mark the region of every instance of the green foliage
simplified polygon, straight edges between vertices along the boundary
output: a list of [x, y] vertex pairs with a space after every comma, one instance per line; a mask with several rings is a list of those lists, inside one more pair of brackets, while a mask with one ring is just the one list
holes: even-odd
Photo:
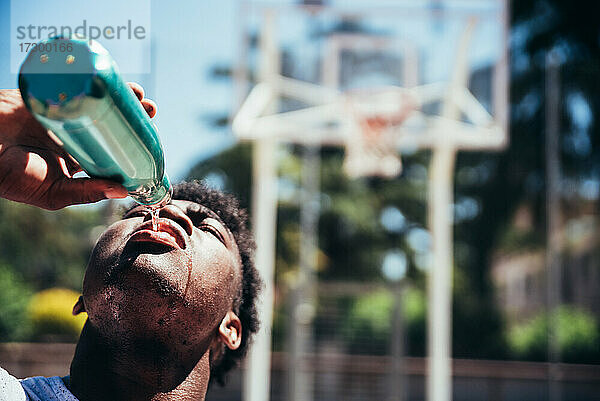
[[391, 327], [393, 306], [394, 302], [393, 295], [387, 291], [379, 291], [362, 296], [356, 299], [348, 313], [343, 328], [344, 337], [348, 342], [348, 352], [358, 354], [385, 354], [387, 350], [388, 339], [391, 333]]
[[[584, 11], [589, 9], [583, 0], [569, 2], [551, 0], [512, 2], [510, 23], [518, 40], [512, 44], [510, 95], [510, 146], [503, 152], [459, 152], [456, 163], [455, 197], [457, 203], [466, 198], [477, 204], [476, 214], [454, 225], [455, 248], [453, 322], [453, 353], [461, 357], [506, 357], [502, 321], [496, 307], [489, 273], [490, 261], [498, 250], [510, 252], [544, 246], [545, 194], [543, 179], [545, 175], [544, 136], [546, 123], [544, 118], [546, 73], [544, 60], [550, 49], [558, 50], [561, 60], [561, 139], [561, 167], [566, 179], [575, 183], [596, 178], [600, 165], [599, 149], [598, 118], [591, 118], [587, 127], [583, 127], [568, 99], [578, 96], [593, 117], [600, 108], [598, 69], [599, 51], [596, 24], [590, 23], [596, 14]], [[319, 280], [381, 282], [380, 266], [383, 256], [390, 248], [401, 249], [408, 257], [408, 279], [419, 288], [424, 288], [424, 275], [415, 268], [415, 254], [406, 243], [407, 230], [426, 226], [428, 155], [421, 152], [403, 157], [404, 171], [401, 177], [392, 180], [372, 179], [350, 180], [342, 172], [343, 149], [321, 149], [321, 185], [323, 193], [319, 226], [319, 246], [325, 262], [318, 270]], [[279, 198], [276, 276], [280, 284], [297, 269], [301, 147], [279, 146], [285, 149], [278, 156], [281, 177], [291, 195]], [[227, 177], [227, 188], [249, 199], [251, 152], [239, 146], [203, 164], [213, 171], [223, 172]], [[381, 339], [389, 322], [382, 321], [379, 312], [367, 313], [371, 308], [389, 312], [390, 301], [380, 294], [369, 300], [351, 302], [351, 314], [363, 328]], [[407, 222], [405, 231], [392, 233], [386, 232], [380, 223], [381, 209], [391, 205], [400, 209]], [[514, 231], [510, 224], [516, 208], [525, 202], [533, 211], [531, 231]], [[411, 353], [416, 349], [414, 341], [424, 350], [424, 318], [421, 326], [408, 324], [409, 335], [413, 327], [420, 327], [409, 340]], [[283, 75], [294, 77], [295, 71], [284, 69]], [[203, 178], [196, 168], [191, 177]], [[475, 73], [490, 73], [484, 69]]]
[[[381, 264], [386, 252], [392, 249], [400, 249], [406, 253], [408, 261], [407, 277], [415, 287], [424, 289], [424, 274], [415, 266], [415, 252], [407, 242], [407, 235], [412, 228], [422, 228], [426, 225], [427, 195], [427, 167], [430, 156], [426, 151], [403, 157], [404, 170], [402, 176], [392, 180], [375, 178], [363, 179], [349, 179], [342, 170], [344, 150], [337, 148], [322, 148], [321, 154], [320, 176], [322, 197], [319, 225], [319, 263], [317, 269], [318, 279], [322, 281], [358, 281], [382, 283]], [[455, 270], [461, 278], [460, 285], [455, 291], [458, 306], [467, 308], [456, 313], [455, 329], [471, 330], [480, 336], [474, 337], [470, 332], [455, 338], [455, 348], [460, 350], [461, 355], [484, 357], [498, 354], [497, 350], [501, 342], [500, 320], [491, 301], [485, 277], [481, 272], [487, 265], [474, 263], [478, 260], [472, 257], [473, 251], [481, 240], [481, 236], [471, 236], [471, 230], [464, 230], [462, 235], [456, 235], [457, 247], [463, 246], [465, 257], [457, 258]], [[298, 269], [300, 234], [300, 214], [302, 155], [303, 147], [280, 145], [276, 154], [279, 173], [279, 201], [277, 221], [276, 265], [275, 280], [284, 287], [293, 280]], [[224, 189], [240, 195], [247, 202], [251, 195], [252, 147], [247, 144], [239, 144], [209, 160], [205, 160], [194, 167], [187, 178], [203, 179], [219, 176]], [[351, 299], [354, 310], [348, 313], [357, 320], [354, 324], [349, 317], [345, 326], [356, 324], [346, 333], [359, 333], [348, 341], [356, 343], [362, 335], [358, 332], [372, 333], [375, 345], [357, 349], [381, 353], [386, 349], [385, 334], [389, 319], [372, 321], [380, 313], [363, 318], [362, 311], [379, 310], [386, 316], [390, 313], [390, 303], [386, 304], [383, 297], [368, 301], [382, 304], [362, 307]], [[407, 325], [407, 347], [412, 355], [425, 355], [425, 301], [409, 291], [407, 297], [414, 300], [416, 317]], [[398, 232], [387, 232], [381, 221], [381, 211], [390, 206], [398, 208], [406, 220], [406, 226]], [[275, 330], [280, 336], [285, 330], [285, 321], [279, 318]], [[327, 320], [316, 315], [316, 322]], [[468, 269], [474, 270], [477, 274], [467, 274]], [[281, 318], [289, 315], [282, 310]], [[486, 348], [487, 344], [492, 344], [493, 350]], [[482, 160], [475, 158], [475, 165]], [[317, 335], [328, 336], [317, 331]]]
[[513, 227], [509, 227], [504, 231], [500, 237], [497, 245], [502, 251], [507, 253], [529, 251], [527, 250], [543, 249], [545, 242], [542, 233], [531, 230], [525, 231], [516, 229]]
[[35, 340], [42, 340], [51, 339], [54, 341], [77, 341], [86, 319], [87, 314], [83, 313], [76, 316], [72, 316], [72, 310], [80, 294], [69, 289], [59, 288], [52, 288], [36, 293], [31, 299], [28, 310], [28, 316], [30, 320], [32, 328], [32, 338]]
[[243, 143], [226, 150], [212, 158], [198, 163], [192, 167], [186, 178], [203, 180], [215, 176], [223, 179], [223, 185], [222, 189], [236, 194], [242, 206], [248, 209], [250, 208], [251, 181], [252, 167], [251, 163], [252, 151], [252, 146], [247, 143]]
[[27, 307], [31, 295], [31, 291], [28, 285], [14, 272], [5, 265], [0, 263], [0, 342], [23, 340], [27, 335], [28, 330]]
[[93, 228], [102, 224], [102, 208], [89, 206], [69, 208], [54, 212], [46, 211], [33, 207], [0, 199], [0, 261], [10, 269], [19, 273], [31, 287], [38, 290], [57, 285], [80, 290], [84, 270], [95, 239], [90, 237]]
[[467, 274], [462, 269], [454, 268], [453, 272], [452, 336], [453, 357], [460, 358], [479, 358], [502, 359], [506, 358], [506, 347], [502, 334], [502, 322], [494, 312], [495, 308], [492, 299], [474, 296], [471, 281]]
[[[379, 216], [383, 207], [402, 203], [402, 209], [411, 221], [424, 222], [425, 211], [423, 178], [410, 173], [411, 160], [404, 160], [409, 174], [398, 180], [349, 179], [342, 170], [344, 150], [324, 147], [321, 151], [321, 184], [323, 198], [319, 228], [320, 261], [319, 276], [320, 280], [381, 280], [380, 265], [384, 252], [399, 245], [399, 235], [391, 235], [382, 229]], [[298, 267], [298, 251], [302, 156], [302, 147], [280, 145], [276, 154], [279, 172], [280, 191], [277, 221], [277, 276], [282, 277]], [[252, 148], [250, 144], [239, 144], [210, 159], [200, 162], [190, 170], [187, 179], [207, 179], [211, 181], [215, 176], [220, 177], [224, 189], [241, 197], [243, 206], [250, 207], [252, 166], [251, 162]], [[427, 154], [419, 154], [411, 158], [415, 165], [423, 166], [423, 160], [427, 159]]]
[[425, 356], [426, 339], [427, 302], [425, 292], [415, 287], [411, 287], [403, 292], [403, 315], [406, 334], [406, 354], [413, 356]]
[[[345, 316], [343, 327], [344, 338], [348, 339], [349, 352], [364, 354], [384, 354], [389, 352], [394, 316], [395, 295], [392, 290], [380, 290], [361, 296], [354, 300]], [[403, 289], [401, 303], [404, 334], [407, 340], [406, 351], [409, 355], [423, 356], [424, 348], [426, 313], [426, 304], [424, 292], [416, 288], [411, 287]]]
[[388, 291], [379, 291], [360, 297], [356, 300], [353, 307], [350, 311], [349, 317], [351, 326], [364, 326], [378, 338], [383, 336], [389, 334], [390, 330], [391, 313], [392, 313], [394, 302], [393, 294]]
[[[551, 317], [555, 322], [557, 339], [561, 360], [565, 362], [600, 363], [600, 337], [598, 323], [592, 314], [578, 308], [564, 305], [554, 311]], [[541, 314], [526, 323], [515, 326], [508, 331], [508, 342], [515, 357], [528, 360], [541, 361], [547, 360], [549, 320], [547, 314]]]

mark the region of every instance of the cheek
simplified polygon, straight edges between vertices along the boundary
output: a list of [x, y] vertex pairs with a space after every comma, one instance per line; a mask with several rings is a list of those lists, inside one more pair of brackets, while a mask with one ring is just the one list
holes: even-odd
[[85, 274], [84, 281], [84, 293], [92, 287], [101, 286], [108, 266], [113, 265], [118, 259], [124, 245], [126, 236], [130, 232], [133, 225], [128, 221], [120, 221], [110, 226], [100, 237], [97, 241], [91, 254]]
[[230, 310], [236, 293], [237, 283], [236, 276], [234, 273], [234, 261], [229, 251], [212, 248], [209, 249], [203, 248], [203, 252], [194, 256], [190, 278], [187, 298], [197, 309], [203, 315], [202, 320], [209, 319], [209, 320], [220, 321], [226, 312]]
[[110, 258], [115, 252], [117, 250], [123, 247], [125, 239], [132, 231], [136, 224], [135, 219], [125, 219], [117, 222], [108, 227], [101, 235], [97, 241], [91, 257], [96, 258], [101, 260]]

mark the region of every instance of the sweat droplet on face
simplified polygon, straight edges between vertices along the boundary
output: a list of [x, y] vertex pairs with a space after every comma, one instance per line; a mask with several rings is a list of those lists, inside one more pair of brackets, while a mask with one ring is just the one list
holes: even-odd
[[187, 277], [186, 286], [184, 292], [184, 299], [188, 300], [187, 299], [187, 295], [191, 280], [192, 270], [192, 259], [191, 250], [190, 253], [186, 252], [187, 259], [186, 264], [188, 276]]

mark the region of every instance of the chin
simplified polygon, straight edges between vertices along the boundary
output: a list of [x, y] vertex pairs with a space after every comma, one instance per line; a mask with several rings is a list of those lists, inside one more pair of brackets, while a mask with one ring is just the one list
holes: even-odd
[[206, 327], [202, 327], [203, 315], [186, 301], [185, 285], [152, 264], [144, 263], [142, 254], [136, 264], [122, 273], [118, 282], [104, 286], [95, 291], [84, 288], [84, 301], [89, 320], [105, 338], [126, 342], [140, 338], [150, 338], [167, 343], [175, 350], [190, 346], [197, 340], [199, 335], [206, 334]]
[[174, 297], [167, 297], [155, 291], [122, 283], [118, 286], [109, 285], [100, 292], [93, 294], [84, 294], [84, 301], [90, 322], [107, 338], [121, 338], [125, 339], [137, 336], [151, 334], [155, 336], [161, 335], [165, 321], [169, 321], [177, 314], [181, 303]]
[[[178, 386], [187, 376], [209, 347], [209, 332], [200, 328], [190, 316], [192, 316], [179, 297], [164, 296], [156, 291], [133, 285], [123, 284], [118, 287], [110, 286], [103, 291], [93, 295], [84, 295], [84, 300], [88, 314], [88, 322], [102, 339], [109, 351], [126, 358], [117, 357], [117, 362], [124, 371], [145, 371], [144, 377], [138, 379], [143, 386], [167, 392]], [[135, 355], [135, 358], [128, 358], [127, 355]]]

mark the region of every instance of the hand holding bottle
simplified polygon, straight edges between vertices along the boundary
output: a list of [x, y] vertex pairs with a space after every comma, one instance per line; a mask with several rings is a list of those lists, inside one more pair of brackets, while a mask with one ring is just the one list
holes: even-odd
[[[37, 121], [25, 107], [19, 91], [15, 90], [0, 90], [0, 197], [52, 210], [56, 210], [73, 204], [90, 203], [109, 198], [123, 198], [127, 196], [127, 190], [117, 183], [105, 179], [89, 178], [72, 178], [74, 174], [82, 169], [59, 145], [56, 138]], [[143, 88], [131, 82], [130, 86], [150, 117], [154, 117], [157, 108], [153, 101], [144, 98]]]

